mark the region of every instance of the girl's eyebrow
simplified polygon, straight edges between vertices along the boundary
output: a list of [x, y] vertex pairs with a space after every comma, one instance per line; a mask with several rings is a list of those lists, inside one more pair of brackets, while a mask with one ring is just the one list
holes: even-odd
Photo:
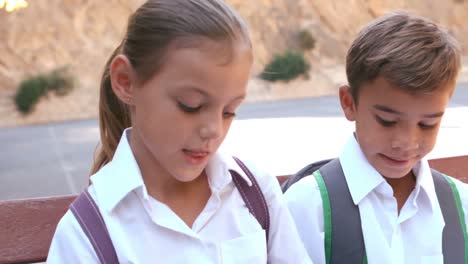
[[[191, 92], [195, 92], [201, 94], [201, 95], [206, 97], [210, 97], [210, 94], [203, 90], [195, 86], [185, 86], [185, 91]], [[238, 96], [233, 99], [232, 100], [232, 101], [241, 100], [245, 99], [246, 95], [245, 93], [243, 94]]]
[[[392, 114], [403, 115], [404, 113], [383, 105], [381, 105], [377, 104], [373, 106], [374, 109], [388, 113]], [[443, 111], [439, 112], [430, 114], [423, 115], [424, 118], [438, 118], [443, 116], [444, 114], [444, 112]]]
[[193, 92], [198, 93], [204, 96], [209, 96], [207, 92], [195, 86], [190, 85], [190, 86], [183, 85], [181, 86], [184, 92]]

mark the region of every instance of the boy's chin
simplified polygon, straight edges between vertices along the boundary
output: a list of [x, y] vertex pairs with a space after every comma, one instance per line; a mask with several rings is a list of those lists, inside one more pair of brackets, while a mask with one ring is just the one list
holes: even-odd
[[400, 179], [405, 177], [411, 174], [412, 170], [412, 168], [406, 169], [388, 169], [384, 168], [386, 169], [380, 169], [378, 170], [381, 175], [385, 178], [390, 179]]

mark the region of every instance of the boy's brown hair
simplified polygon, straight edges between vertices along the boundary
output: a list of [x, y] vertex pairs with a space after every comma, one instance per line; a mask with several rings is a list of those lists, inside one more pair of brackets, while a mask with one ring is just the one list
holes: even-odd
[[461, 58], [459, 44], [448, 32], [429, 20], [406, 12], [399, 11], [387, 14], [373, 21], [361, 30], [349, 49], [346, 59], [346, 73], [353, 98], [357, 104], [360, 86], [364, 83], [373, 81], [378, 77], [382, 77], [392, 85], [413, 94], [430, 92], [438, 88], [443, 87], [456, 81], [457, 75], [461, 68]]

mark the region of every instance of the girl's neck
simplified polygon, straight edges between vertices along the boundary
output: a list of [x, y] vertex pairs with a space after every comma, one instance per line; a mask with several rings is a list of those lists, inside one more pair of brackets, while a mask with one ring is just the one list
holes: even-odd
[[173, 177], [167, 173], [156, 173], [154, 170], [147, 173], [142, 172], [142, 176], [149, 194], [156, 199], [164, 203], [182, 198], [190, 199], [199, 195], [201, 190], [208, 188], [209, 190], [208, 178], [204, 170], [201, 175], [189, 182], [182, 182], [177, 180]]
[[144, 183], [149, 195], [160, 202], [165, 204], [182, 220], [191, 228], [194, 222], [205, 206], [211, 194], [211, 190], [209, 186], [208, 179], [205, 171], [193, 180], [188, 182], [179, 181], [160, 165], [153, 155], [142, 146], [135, 152], [135, 148], [139, 143], [132, 140], [131, 144], [134, 155], [140, 169]]
[[169, 179], [162, 179], [156, 175], [150, 175], [147, 177], [143, 177], [145, 182], [146, 187], [150, 196], [167, 205], [180, 219], [186, 223], [189, 228], [191, 227], [206, 205], [211, 195], [211, 190], [208, 183], [208, 177], [204, 171], [199, 177], [190, 182], [180, 182], [173, 178]]
[[211, 195], [211, 191], [205, 171], [203, 171], [201, 175], [189, 182], [182, 182], [177, 180], [166, 171], [154, 169], [150, 166], [145, 169], [141, 169], [142, 177], [149, 195], [160, 202], [166, 204], [190, 229], [193, 225], [193, 224], [206, 205]]
[[195, 190], [196, 192], [197, 187], [207, 181], [201, 176], [206, 176], [203, 171], [200, 176], [189, 182], [183, 182], [178, 180], [165, 169], [141, 140], [137, 137], [135, 129], [134, 127], [127, 135], [128, 141], [133, 154], [138, 165], [145, 185], [148, 191], [148, 193], [159, 200], [165, 200], [173, 198], [172, 196], [189, 194]]

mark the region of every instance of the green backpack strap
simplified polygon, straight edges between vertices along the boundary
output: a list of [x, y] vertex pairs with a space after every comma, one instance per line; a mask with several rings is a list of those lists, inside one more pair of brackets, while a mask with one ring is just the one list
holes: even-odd
[[367, 263], [359, 209], [353, 202], [339, 159], [334, 159], [313, 173], [320, 191], [323, 204], [325, 237], [325, 252], [327, 264], [356, 263]]
[[[325, 237], [325, 252], [327, 264], [344, 263], [367, 263], [367, 259], [362, 231], [359, 208], [353, 203], [339, 159], [334, 159], [313, 173], [319, 188], [323, 205]], [[436, 193], [446, 225], [444, 226], [442, 244], [444, 259], [444, 263], [457, 264], [468, 264], [468, 236], [464, 214], [459, 193], [452, 179], [433, 169], [432, 172]]]
[[445, 224], [443, 231], [443, 244], [442, 244], [444, 259], [444, 263], [451, 263], [458, 264], [468, 263], [468, 238], [463, 208], [462, 207], [460, 196], [455, 184], [451, 178], [433, 169], [432, 172], [435, 188], [440, 207], [444, 218]]

